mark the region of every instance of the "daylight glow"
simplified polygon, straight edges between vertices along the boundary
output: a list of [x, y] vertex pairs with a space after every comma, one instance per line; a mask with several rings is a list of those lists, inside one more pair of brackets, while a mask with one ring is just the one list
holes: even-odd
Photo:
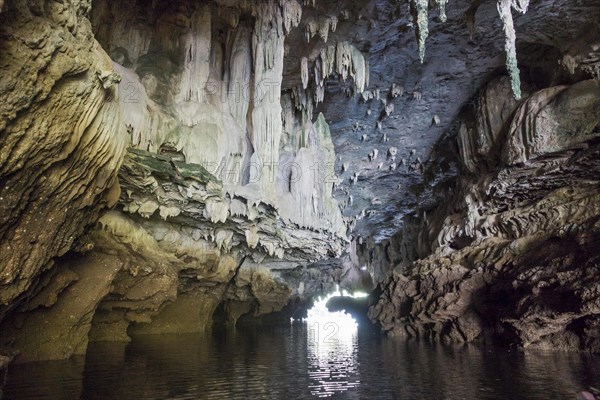
[[347, 328], [357, 328], [357, 323], [351, 315], [343, 311], [330, 312], [326, 306], [327, 302], [333, 297], [341, 295], [338, 292], [327, 296], [316, 301], [313, 307], [307, 311], [307, 318], [303, 320], [308, 323], [310, 327], [316, 323], [320, 323], [324, 325], [330, 323], [336, 323], [340, 329]]
[[328, 300], [336, 296], [363, 297], [367, 294], [360, 293], [352, 295], [339, 289], [324, 298], [319, 298], [308, 312], [306, 317], [303, 321], [307, 323], [308, 334], [307, 339], [307, 345], [309, 365], [309, 375], [311, 379], [310, 389], [312, 394], [319, 397], [328, 397], [355, 387], [361, 383], [358, 378], [356, 353], [357, 349], [358, 325], [352, 316], [343, 311], [331, 312], [326, 307]]

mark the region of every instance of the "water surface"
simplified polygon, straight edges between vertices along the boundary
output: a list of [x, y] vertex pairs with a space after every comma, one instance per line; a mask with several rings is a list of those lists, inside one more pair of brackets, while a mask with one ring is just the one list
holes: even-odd
[[256, 329], [239, 329], [235, 332], [218, 332], [201, 337], [194, 335], [153, 336], [137, 337], [129, 344], [107, 343], [91, 344], [87, 355], [67, 361], [35, 363], [12, 366], [5, 391], [5, 399], [109, 399], [113, 400], [168, 399], [316, 399], [320, 397], [334, 399], [466, 399], [471, 400], [574, 399], [577, 391], [600, 383], [600, 358], [583, 354], [530, 351], [520, 352], [471, 346], [449, 346], [390, 340], [372, 332], [355, 331], [342, 327], [295, 325]]

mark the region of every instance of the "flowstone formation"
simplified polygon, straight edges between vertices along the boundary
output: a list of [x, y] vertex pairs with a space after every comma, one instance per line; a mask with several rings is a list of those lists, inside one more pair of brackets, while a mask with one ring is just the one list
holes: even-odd
[[50, 280], [54, 272], [54, 257], [64, 255], [89, 224], [97, 220], [102, 211], [115, 204], [120, 194], [117, 174], [126, 146], [126, 131], [121, 115], [117, 92], [119, 78], [108, 56], [93, 37], [91, 24], [87, 18], [91, 3], [84, 1], [60, 3], [55, 2], [47, 6], [24, 1], [10, 1], [2, 6], [0, 33], [1, 72], [0, 99], [0, 292], [0, 320], [21, 303], [35, 296], [42, 287], [38, 283]]

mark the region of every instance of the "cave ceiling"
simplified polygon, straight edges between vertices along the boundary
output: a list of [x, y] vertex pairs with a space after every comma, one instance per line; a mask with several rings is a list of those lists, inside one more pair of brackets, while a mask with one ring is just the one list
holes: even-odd
[[[322, 47], [340, 41], [349, 41], [367, 57], [370, 71], [368, 90], [379, 90], [380, 99], [365, 100], [360, 94], [347, 93], [353, 86], [339, 79], [328, 79], [324, 101], [316, 109], [323, 112], [330, 125], [337, 158], [335, 170], [341, 181], [334, 192], [347, 218], [357, 218], [354, 236], [374, 237], [376, 242], [391, 236], [401, 228], [404, 217], [419, 208], [433, 207], [426, 188], [434, 183], [426, 178], [428, 163], [434, 156], [434, 147], [439, 153], [446, 150], [443, 138], [456, 133], [456, 121], [461, 110], [485, 83], [495, 76], [506, 74], [503, 26], [498, 14], [496, 1], [449, 1], [446, 7], [447, 20], [442, 22], [431, 1], [428, 36], [423, 64], [419, 62], [418, 43], [408, 3], [395, 1], [318, 2], [317, 9], [305, 6], [302, 23], [285, 40], [291, 51], [286, 55], [283, 85], [284, 91], [301, 84], [300, 63], [303, 56], [314, 59]], [[555, 72], [559, 61], [583, 42], [597, 41], [600, 34], [600, 8], [597, 0], [572, 1], [532, 1], [525, 15], [513, 12], [521, 77], [525, 85], [544, 87], [570, 81]], [[341, 15], [342, 10], [349, 10], [349, 20], [340, 16], [336, 31], [329, 33], [326, 44], [317, 34], [307, 44], [304, 23], [320, 15]], [[468, 15], [474, 15], [474, 28], [469, 29]], [[368, 156], [375, 148], [379, 156], [374, 161]], [[394, 110], [386, 114], [386, 105], [392, 103]], [[448, 165], [447, 175], [454, 175], [452, 166]], [[391, 148], [396, 148], [397, 152], [392, 162]], [[393, 85], [401, 88], [392, 94]], [[343, 172], [345, 162], [349, 168]], [[438, 174], [436, 182], [443, 178]]]

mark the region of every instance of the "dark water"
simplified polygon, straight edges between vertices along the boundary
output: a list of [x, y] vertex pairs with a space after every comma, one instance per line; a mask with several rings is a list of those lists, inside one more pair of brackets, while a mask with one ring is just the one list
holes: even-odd
[[328, 396], [333, 399], [509, 399], [574, 399], [577, 391], [587, 387], [600, 385], [600, 358], [571, 353], [511, 352], [505, 349], [486, 349], [474, 346], [449, 346], [412, 343], [390, 340], [368, 332], [353, 333], [349, 330], [322, 331], [318, 338], [314, 330], [300, 324], [202, 336], [159, 336], [139, 337], [129, 344], [91, 344], [87, 356], [68, 361], [36, 363], [12, 366], [5, 393], [7, 399], [199, 399], [308, 399]]

